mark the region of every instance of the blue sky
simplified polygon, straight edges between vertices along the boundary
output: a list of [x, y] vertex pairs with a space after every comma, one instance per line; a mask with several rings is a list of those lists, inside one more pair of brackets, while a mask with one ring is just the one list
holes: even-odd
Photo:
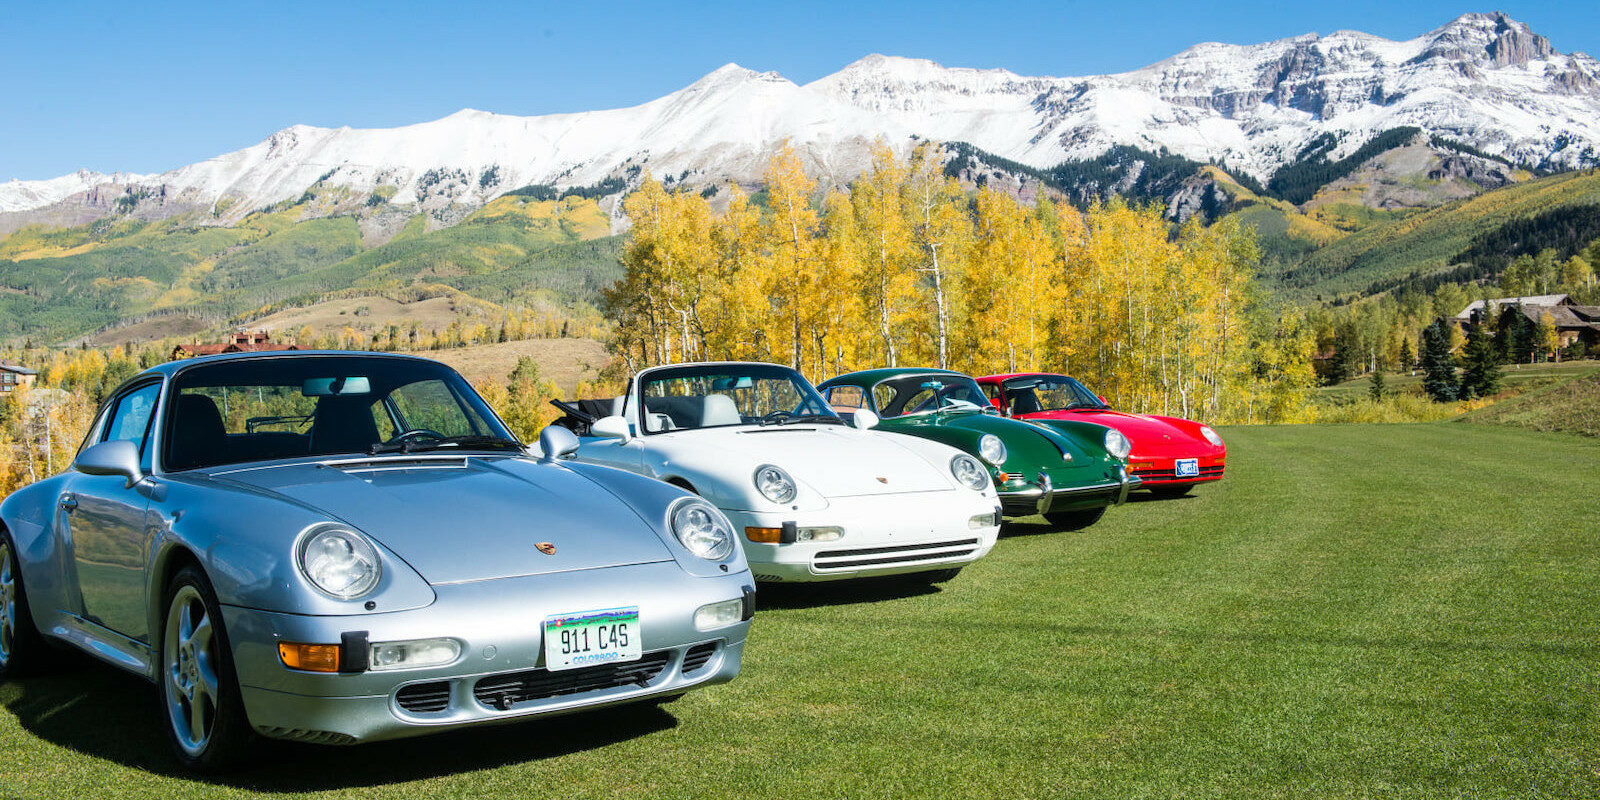
[[[384, 127], [435, 119], [467, 106], [509, 114], [535, 114], [633, 105], [672, 92], [730, 60], [756, 70], [775, 70], [800, 83], [819, 78], [870, 52], [926, 57], [951, 66], [998, 67], [1033, 75], [1079, 75], [1136, 69], [1201, 41], [1250, 43], [1311, 32], [1358, 29], [1397, 39], [1411, 38], [1477, 8], [1425, 0], [1347, 0], [1319, 3], [1110, 2], [987, 3], [930, 1], [915, 4], [837, 3], [811, 8], [799, 3], [579, 3], [387, 2], [155, 3], [6, 0], [0, 15], [0, 180], [49, 178], [80, 168], [157, 172], [250, 145], [289, 125]], [[1501, 2], [1500, 8], [1551, 39], [1557, 50], [1600, 53], [1600, 2]]]

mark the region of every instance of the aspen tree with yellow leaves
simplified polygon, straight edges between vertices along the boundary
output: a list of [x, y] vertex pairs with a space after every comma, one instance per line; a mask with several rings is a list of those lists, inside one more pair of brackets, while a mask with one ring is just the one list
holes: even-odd
[[767, 201], [769, 209], [767, 230], [766, 289], [775, 301], [775, 311], [783, 323], [780, 330], [773, 330], [773, 340], [781, 342], [789, 363], [799, 369], [805, 369], [808, 331], [816, 321], [818, 298], [819, 217], [811, 202], [817, 184], [807, 177], [794, 150], [785, 145], [773, 159], [766, 176]]
[[851, 370], [880, 366], [944, 366], [973, 373], [1045, 370], [1073, 374], [1120, 408], [1221, 422], [1298, 421], [1306, 417], [1306, 391], [1314, 381], [1315, 329], [1294, 312], [1273, 319], [1258, 308], [1252, 279], [1259, 256], [1252, 233], [1228, 218], [1208, 227], [1195, 220], [1175, 231], [1158, 208], [1131, 206], [1117, 199], [1081, 210], [1044, 196], [1028, 207], [1000, 190], [982, 189], [970, 194], [944, 173], [935, 146], [923, 144], [902, 158], [880, 143], [869, 167], [846, 190], [821, 191], [787, 146], [772, 159], [759, 205], [732, 186], [726, 211], [715, 216], [703, 197], [648, 180], [624, 202], [635, 225], [622, 257], [625, 274], [604, 296], [614, 327], [611, 345], [626, 369], [690, 359], [746, 359], [788, 362], [816, 381]]
[[[872, 167], [852, 186], [851, 199], [862, 243], [861, 260], [857, 289], [861, 307], [866, 311], [868, 328], [875, 340], [873, 346], [863, 346], [860, 353], [866, 362], [890, 366], [901, 366], [898, 334], [902, 323], [912, 312], [915, 283], [911, 270], [916, 257], [903, 193], [908, 173], [907, 168], [886, 145], [880, 144], [873, 152]], [[867, 330], [859, 330], [858, 336], [868, 336]]]

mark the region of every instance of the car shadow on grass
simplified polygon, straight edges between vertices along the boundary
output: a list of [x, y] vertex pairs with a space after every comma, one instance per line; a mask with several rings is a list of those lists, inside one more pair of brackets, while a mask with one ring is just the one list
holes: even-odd
[[757, 595], [757, 609], [802, 609], [826, 606], [867, 603], [937, 594], [942, 590], [938, 584], [915, 576], [891, 576], [807, 583], [761, 583]]
[[351, 747], [317, 746], [264, 740], [261, 761], [255, 766], [222, 775], [198, 776], [183, 769], [172, 754], [162, 725], [155, 690], [149, 682], [95, 663], [50, 676], [0, 684], [0, 701], [26, 731], [59, 746], [145, 772], [262, 792], [295, 793], [378, 786], [557, 757], [668, 730], [678, 725], [674, 716], [657, 704], [640, 704]]

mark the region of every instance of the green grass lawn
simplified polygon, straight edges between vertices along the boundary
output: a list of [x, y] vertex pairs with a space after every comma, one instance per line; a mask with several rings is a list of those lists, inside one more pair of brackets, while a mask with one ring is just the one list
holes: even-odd
[[1459, 423], [1231, 429], [1230, 477], [1183, 500], [1130, 503], [1085, 532], [1055, 534], [1038, 525], [1015, 524], [990, 556], [938, 591], [883, 585], [764, 595], [740, 679], [664, 707], [608, 712], [352, 749], [289, 748], [259, 769], [207, 784], [176, 772], [142, 684], [99, 667], [0, 687], [0, 797], [233, 797], [306, 793], [391, 800], [516, 794], [532, 797], [973, 797], [1593, 797], [1600, 794], [1600, 516], [1595, 466], [1600, 448], [1592, 439]]

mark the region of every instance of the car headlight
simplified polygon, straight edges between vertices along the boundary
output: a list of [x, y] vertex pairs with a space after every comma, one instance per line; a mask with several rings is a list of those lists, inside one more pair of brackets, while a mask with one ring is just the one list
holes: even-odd
[[722, 513], [704, 501], [698, 500], [681, 501], [670, 516], [672, 530], [677, 539], [694, 555], [709, 560], [723, 560], [731, 554], [734, 543], [734, 536], [731, 524]]
[[1115, 457], [1121, 459], [1126, 459], [1131, 451], [1131, 441], [1116, 429], [1108, 429], [1104, 438], [1104, 445], [1106, 450]]
[[372, 591], [378, 584], [381, 574], [381, 567], [377, 551], [365, 537], [351, 530], [340, 527], [326, 527], [305, 537], [298, 551], [298, 563], [301, 571], [314, 586], [323, 592], [338, 599], [347, 600], [358, 598]]
[[999, 437], [992, 434], [985, 434], [979, 441], [979, 455], [985, 460], [997, 466], [1002, 465], [1007, 457], [1007, 449]]
[[764, 465], [757, 468], [753, 476], [755, 485], [759, 492], [770, 501], [780, 504], [786, 504], [791, 502], [795, 499], [797, 492], [796, 486], [792, 478], [781, 468], [771, 465]]
[[1212, 445], [1220, 447], [1225, 444], [1219, 434], [1210, 427], [1205, 425], [1200, 425], [1200, 432]]
[[988, 475], [980, 463], [969, 455], [961, 454], [952, 459], [950, 466], [951, 473], [959, 483], [976, 491], [981, 491], [987, 488], [989, 481]]

